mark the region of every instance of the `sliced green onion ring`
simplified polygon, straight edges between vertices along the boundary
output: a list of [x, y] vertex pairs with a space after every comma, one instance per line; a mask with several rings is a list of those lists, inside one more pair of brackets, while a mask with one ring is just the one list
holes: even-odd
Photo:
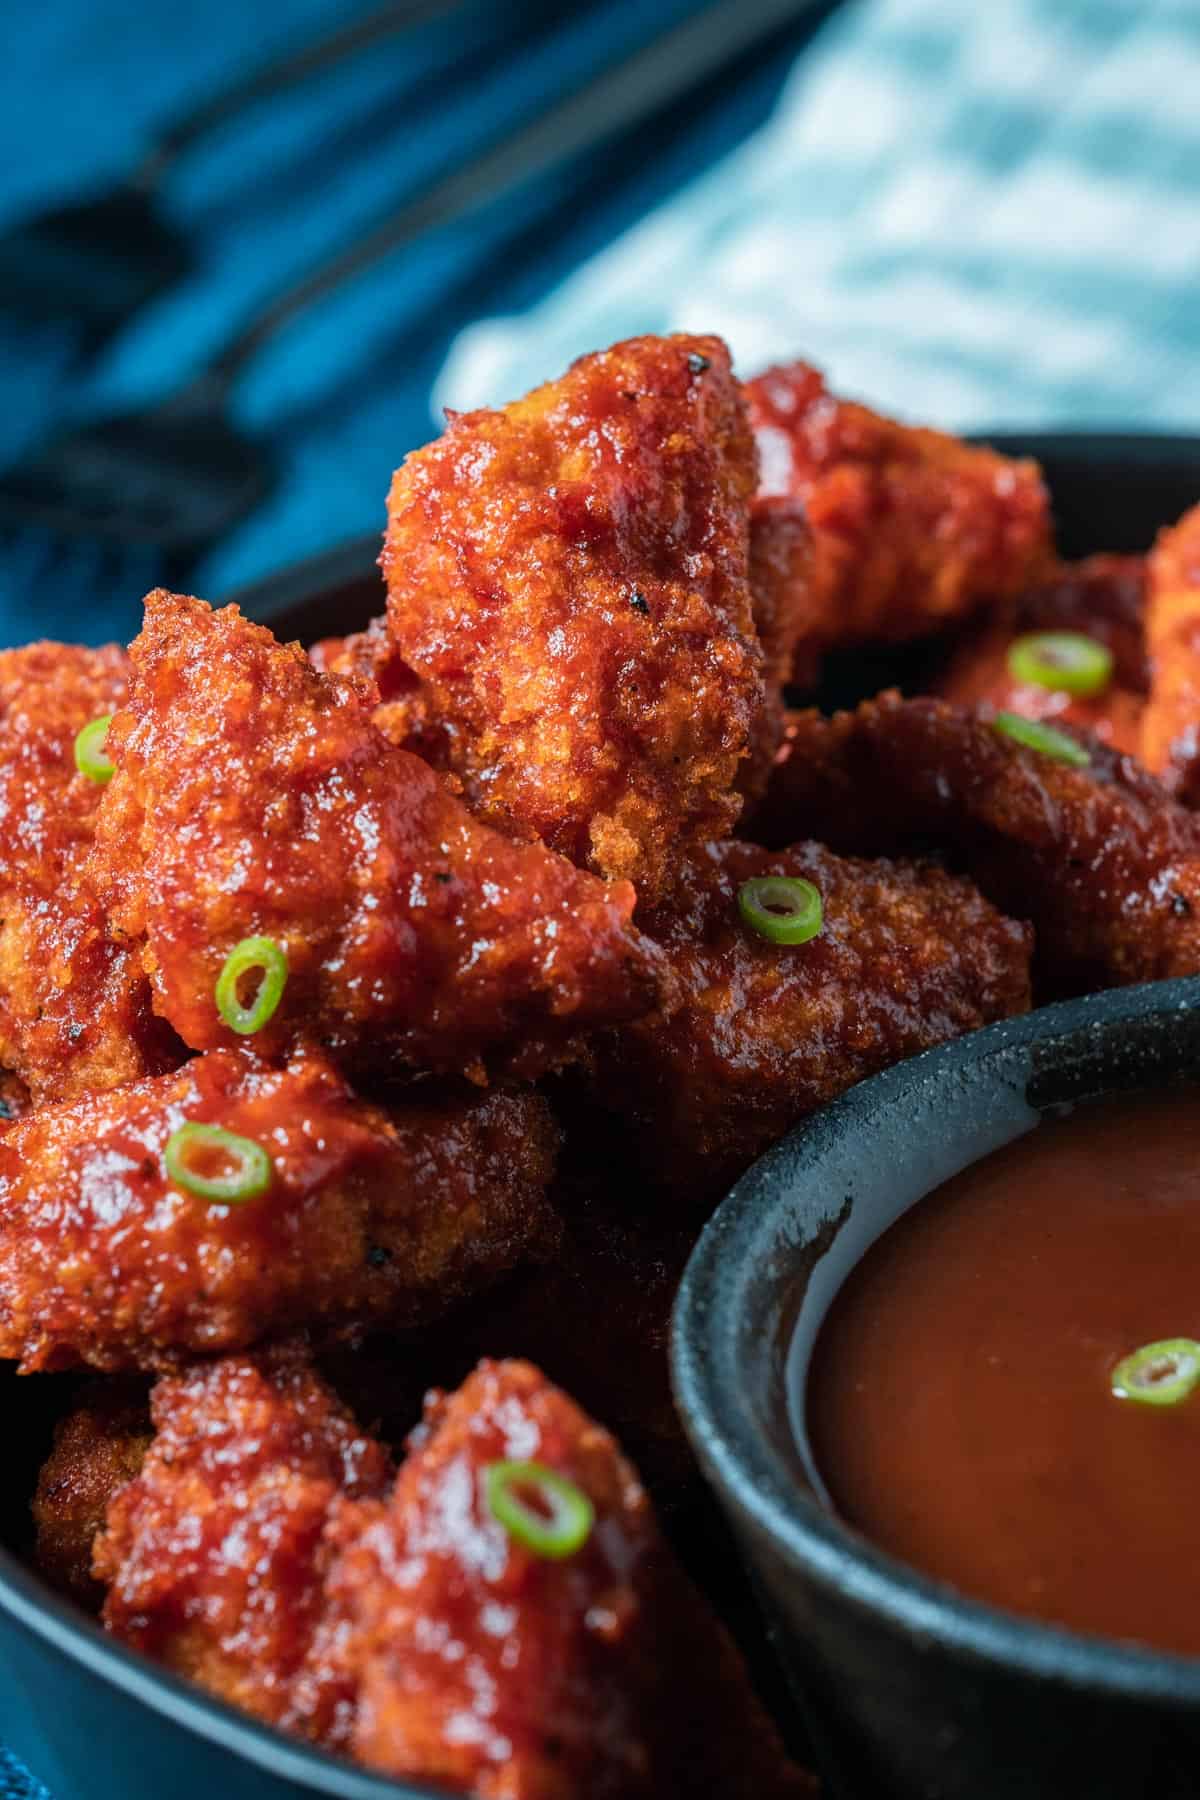
[[[177, 1128], [165, 1144], [163, 1159], [166, 1173], [171, 1183], [211, 1202], [234, 1205], [250, 1201], [265, 1192], [272, 1180], [273, 1166], [268, 1152], [257, 1142], [216, 1125], [190, 1121]], [[233, 1167], [222, 1173], [205, 1173], [195, 1160], [204, 1156], [233, 1163]]]
[[[260, 936], [245, 939], [238, 943], [226, 959], [214, 988], [215, 1002], [223, 1020], [233, 1031], [241, 1035], [251, 1035], [267, 1024], [277, 1009], [288, 978], [288, 962], [286, 950], [273, 939]], [[262, 973], [251, 1004], [244, 1006], [239, 993], [239, 982], [256, 970]]]
[[97, 784], [104, 785], [110, 780], [115, 771], [113, 764], [104, 753], [104, 745], [113, 715], [109, 714], [94, 719], [79, 731], [74, 741], [74, 758], [76, 767], [79, 772]]
[[766, 876], [747, 880], [738, 890], [738, 905], [743, 921], [760, 935], [776, 944], [790, 946], [802, 944], [816, 936], [823, 928], [823, 905], [820, 890], [804, 878]]
[[992, 723], [996, 731], [1021, 745], [1074, 767], [1087, 767], [1090, 763], [1090, 754], [1074, 738], [1041, 721], [1032, 720], [1011, 712], [1002, 711], [995, 714]]
[[1118, 1363], [1111, 1376], [1111, 1391], [1115, 1397], [1153, 1406], [1164, 1407], [1177, 1405], [1189, 1397], [1200, 1381], [1200, 1342], [1189, 1338], [1175, 1338], [1149, 1343], [1139, 1348]]
[[[594, 1507], [586, 1494], [567, 1478], [537, 1461], [503, 1461], [490, 1464], [484, 1469], [485, 1497], [492, 1515], [516, 1542], [540, 1557], [556, 1560], [573, 1555], [585, 1545], [594, 1524]], [[537, 1509], [522, 1498], [522, 1490], [534, 1492], [545, 1511]]]
[[1111, 682], [1114, 664], [1112, 652], [1107, 646], [1084, 634], [1070, 631], [1045, 631], [1027, 634], [1013, 641], [1007, 655], [1008, 668], [1013, 677], [1020, 682], [1085, 698], [1101, 694]]

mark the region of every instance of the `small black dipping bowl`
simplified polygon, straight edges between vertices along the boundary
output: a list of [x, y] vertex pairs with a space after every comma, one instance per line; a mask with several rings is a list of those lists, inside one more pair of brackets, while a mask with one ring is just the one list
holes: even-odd
[[[1036, 1012], [939, 1047], [865, 1082], [791, 1134], [751, 1169], [714, 1215], [689, 1262], [676, 1307], [672, 1351], [677, 1402], [692, 1442], [758, 1578], [830, 1788], [845, 1800], [1193, 1800], [1200, 1794], [1200, 1660], [1166, 1655], [1052, 1628], [973, 1602], [876, 1549], [833, 1515], [820, 1499], [798, 1401], [814, 1339], [836, 1291], [876, 1238], [904, 1211], [959, 1170], [1036, 1126], [1045, 1113], [1104, 1095], [1194, 1085], [1200, 1105], [1200, 978], [1103, 993]], [[1179, 1520], [1181, 1580], [1194, 1579], [1195, 1520]]]

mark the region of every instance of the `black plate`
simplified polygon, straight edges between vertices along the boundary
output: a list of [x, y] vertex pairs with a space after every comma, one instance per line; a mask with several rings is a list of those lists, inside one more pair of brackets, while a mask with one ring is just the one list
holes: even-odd
[[[399, 1795], [427, 1796], [428, 1790], [381, 1781], [281, 1738], [110, 1642], [91, 1623], [49, 1593], [22, 1561], [30, 1541], [28, 1503], [53, 1422], [71, 1388], [69, 1377], [19, 1380], [9, 1372], [0, 1377], [5, 1405], [5, 1490], [0, 1519], [0, 1735], [46, 1779], [59, 1800], [247, 1800], [295, 1800], [323, 1796], [344, 1800], [396, 1800]], [[1036, 455], [1046, 467], [1065, 553], [1145, 548], [1156, 530], [1200, 498], [1200, 440], [1130, 435], [1063, 435], [994, 438], [1006, 450]], [[353, 541], [235, 595], [248, 615], [270, 622], [280, 635], [305, 641], [358, 629], [383, 607], [383, 588], [375, 563], [380, 541], [373, 536]]]

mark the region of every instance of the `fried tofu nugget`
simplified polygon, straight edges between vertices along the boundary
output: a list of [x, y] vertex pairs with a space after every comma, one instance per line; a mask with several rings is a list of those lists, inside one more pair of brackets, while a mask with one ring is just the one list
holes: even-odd
[[101, 807], [91, 868], [117, 930], [141, 941], [157, 1007], [191, 1047], [201, 1050], [238, 1043], [214, 1002], [214, 985], [230, 952], [245, 938], [268, 937], [287, 954], [287, 980], [277, 1011], [253, 1038], [264, 1055], [282, 1053], [299, 1035], [317, 1039], [344, 1061], [372, 1069], [425, 1067], [482, 1074], [483, 1064], [554, 1062], [582, 1028], [644, 1011], [657, 992], [656, 955], [630, 924], [636, 894], [629, 884], [601, 882], [540, 845], [518, 845], [476, 821], [421, 759], [390, 746], [373, 724], [358, 692], [319, 673], [296, 645], [286, 646], [230, 606], [216, 613], [201, 601], [159, 592], [148, 597], [144, 630], [132, 646], [129, 698], [108, 734], [116, 771]]
[[[344, 1508], [334, 1529], [342, 1550], [330, 1573], [334, 1642], [353, 1671], [359, 1697], [351, 1750], [366, 1765], [397, 1777], [431, 1780], [484, 1800], [594, 1800], [711, 1792], [734, 1799], [811, 1793], [807, 1778], [787, 1763], [732, 1647], [681, 1576], [660, 1539], [647, 1496], [613, 1440], [527, 1362], [483, 1362], [454, 1396], [433, 1395], [389, 1501]], [[592, 1514], [591, 1532], [573, 1554], [552, 1557], [528, 1548], [493, 1515], [488, 1500], [488, 1469], [510, 1462], [538, 1465], [582, 1494]]]
[[810, 631], [817, 571], [815, 541], [802, 501], [786, 495], [758, 495], [752, 501], [750, 539], [750, 576], [754, 616], [763, 650], [769, 711], [784, 704], [784, 689], [791, 686], [803, 689], [816, 685], [824, 646]]
[[823, 649], [874, 641], [897, 642], [931, 633], [971, 611], [980, 601], [1018, 594], [1037, 580], [1050, 558], [1049, 500], [1036, 463], [1012, 460], [940, 432], [904, 425], [832, 395], [818, 370], [800, 362], [769, 369], [745, 385], [762, 469], [752, 525], [756, 562], [765, 570], [773, 558], [768, 541], [789, 528], [787, 501], [801, 508], [813, 535], [813, 568], [800, 576], [803, 591], [793, 595], [787, 559], [776, 554], [783, 591], [778, 607], [793, 614], [798, 659], [797, 682], [811, 679], [813, 657]]
[[[333, 1337], [370, 1322], [417, 1323], [556, 1241], [556, 1222], [545, 1200], [559, 1138], [544, 1100], [530, 1093], [489, 1092], [469, 1098], [408, 1104], [386, 1111], [356, 1099], [331, 1063], [305, 1052], [280, 1069], [236, 1052], [212, 1052], [178, 1071], [87, 1100], [38, 1110], [13, 1124], [0, 1142], [0, 1356], [20, 1359], [26, 1372], [88, 1364], [104, 1370], [169, 1366], [193, 1355], [248, 1347], [302, 1327]], [[220, 1204], [167, 1175], [166, 1145], [184, 1123], [218, 1127], [228, 1147], [196, 1145], [178, 1152], [186, 1179], [234, 1174], [257, 1145], [270, 1158], [267, 1186], [236, 1203]]]
[[[111, 1501], [93, 1567], [108, 1589], [103, 1620], [112, 1634], [258, 1717], [389, 1774], [433, 1781], [481, 1800], [625, 1800], [711, 1791], [734, 1800], [796, 1800], [816, 1794], [810, 1778], [787, 1760], [733, 1647], [665, 1550], [642, 1486], [612, 1439], [526, 1362], [482, 1363], [455, 1395], [434, 1393], [393, 1486], [387, 1453], [358, 1426], [293, 1345], [248, 1357], [231, 1357], [158, 1382], [151, 1401], [156, 1434], [139, 1472]], [[489, 1499], [488, 1470], [499, 1461], [537, 1464], [575, 1488], [591, 1521], [581, 1540], [561, 1556], [538, 1555], [499, 1521]]]
[[31, 1105], [31, 1099], [27, 1085], [18, 1077], [6, 1071], [0, 1071], [0, 1133], [6, 1124], [29, 1110]]
[[[984, 706], [1078, 728], [1119, 751], [1138, 755], [1149, 679], [1144, 634], [1146, 560], [1137, 556], [1098, 555], [1059, 569], [1052, 578], [963, 634], [933, 691], [963, 707]], [[1077, 632], [1104, 646], [1113, 657], [1112, 680], [1096, 695], [1079, 696], [1060, 688], [1022, 681], [1011, 670], [1007, 659], [1015, 639], [1028, 634], [1050, 631]]]
[[395, 696], [389, 691], [393, 686], [416, 688], [416, 678], [405, 668], [388, 631], [386, 616], [372, 618], [363, 630], [341, 637], [326, 638], [309, 645], [308, 658], [320, 672], [353, 680], [367, 685], [373, 702]]
[[753, 832], [768, 844], [807, 829], [839, 848], [882, 852], [918, 843], [952, 853], [995, 905], [1035, 926], [1035, 976], [1047, 996], [1200, 972], [1200, 822], [1133, 760], [1091, 741], [1086, 768], [1020, 745], [996, 729], [989, 718], [928, 698], [903, 701], [892, 692], [829, 720], [814, 713], [798, 714]]
[[74, 745], [80, 729], [117, 708], [125, 691], [128, 659], [117, 646], [94, 649], [44, 642], [0, 653], [0, 1064], [21, 1078], [36, 1100], [69, 1098], [174, 1066], [182, 1052], [165, 1026], [153, 1019], [149, 988], [138, 960], [127, 947], [109, 940], [101, 910], [81, 879], [104, 787], [76, 767]]
[[315, 1666], [310, 1652], [326, 1606], [323, 1580], [332, 1554], [327, 1532], [331, 1512], [344, 1498], [382, 1496], [392, 1475], [390, 1456], [364, 1433], [295, 1347], [285, 1346], [253, 1356], [227, 1358], [158, 1382], [151, 1397], [155, 1436], [139, 1472], [113, 1499], [95, 1551], [95, 1573], [107, 1588], [103, 1619], [111, 1634], [262, 1719], [336, 1748], [349, 1732], [354, 1690], [328, 1659]]
[[417, 1420], [431, 1370], [447, 1387], [463, 1380], [479, 1360], [497, 1351], [550, 1368], [580, 1406], [605, 1422], [637, 1465], [662, 1515], [695, 1503], [701, 1479], [671, 1395], [668, 1354], [671, 1314], [676, 1291], [699, 1229], [697, 1219], [667, 1208], [647, 1208], [644, 1179], [604, 1114], [571, 1118], [563, 1157], [577, 1166], [559, 1172], [549, 1196], [564, 1226], [561, 1246], [544, 1262], [529, 1262], [439, 1321], [409, 1333], [379, 1331], [363, 1344], [324, 1353], [321, 1367], [363, 1420], [376, 1423], [387, 1441], [400, 1441]]
[[153, 1437], [146, 1387], [134, 1380], [121, 1379], [94, 1383], [82, 1400], [56, 1427], [51, 1453], [40, 1472], [32, 1509], [36, 1533], [36, 1562], [53, 1585], [91, 1610], [98, 1610], [105, 1591], [92, 1575], [93, 1544], [104, 1524], [109, 1502], [140, 1470]]
[[[364, 630], [343, 637], [319, 640], [308, 648], [309, 659], [320, 672], [354, 682], [363, 692], [364, 702], [370, 706], [373, 722], [390, 743], [418, 755], [445, 774], [449, 772], [451, 762], [446, 725], [434, 713], [429, 696], [401, 658], [389, 631], [386, 615], [372, 619]], [[453, 792], [462, 788], [451, 778]]]
[[[930, 865], [846, 860], [811, 842], [773, 853], [748, 843], [727, 842], [712, 846], [684, 872], [670, 906], [646, 918], [646, 928], [665, 949], [683, 999], [674, 1009], [597, 1038], [594, 1051], [594, 1093], [633, 1130], [644, 1168], [689, 1205], [704, 1207], [794, 1124], [864, 1077], [922, 1049], [1029, 1007], [1030, 932], [989, 905], [969, 882]], [[770, 875], [814, 883], [823, 898], [823, 929], [805, 944], [780, 946], [759, 935], [740, 916], [738, 897], [742, 883]]]
[[714, 337], [637, 338], [577, 361], [565, 375], [502, 410], [451, 415], [445, 435], [409, 457], [392, 482], [384, 557], [391, 636], [445, 732], [448, 758], [478, 816], [515, 835], [535, 835], [579, 864], [611, 877], [628, 877], [648, 896], [661, 890], [685, 847], [729, 829], [740, 808], [735, 788], [762, 729], [764, 678], [748, 583], [748, 505], [756, 476], [754, 446], [725, 345]]
[[1148, 767], [1159, 773], [1166, 786], [1188, 806], [1200, 806], [1200, 508], [1196, 506], [1173, 527], [1161, 533], [1150, 557], [1146, 628], [1152, 670], [1150, 692], [1142, 722], [1141, 753]]

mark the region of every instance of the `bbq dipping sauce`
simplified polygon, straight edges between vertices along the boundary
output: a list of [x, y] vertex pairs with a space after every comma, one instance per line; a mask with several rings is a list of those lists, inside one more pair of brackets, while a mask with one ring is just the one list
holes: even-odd
[[1200, 1337], [1200, 1095], [1200, 1091], [1102, 1103], [1046, 1123], [971, 1167], [915, 1205], [872, 1246], [838, 1293], [817, 1338], [806, 1387], [806, 1417], [814, 1458], [837, 1513], [883, 1549], [978, 1600], [1080, 1631], [1200, 1656], [1200, 1344], [1126, 1360], [1145, 1346]]

